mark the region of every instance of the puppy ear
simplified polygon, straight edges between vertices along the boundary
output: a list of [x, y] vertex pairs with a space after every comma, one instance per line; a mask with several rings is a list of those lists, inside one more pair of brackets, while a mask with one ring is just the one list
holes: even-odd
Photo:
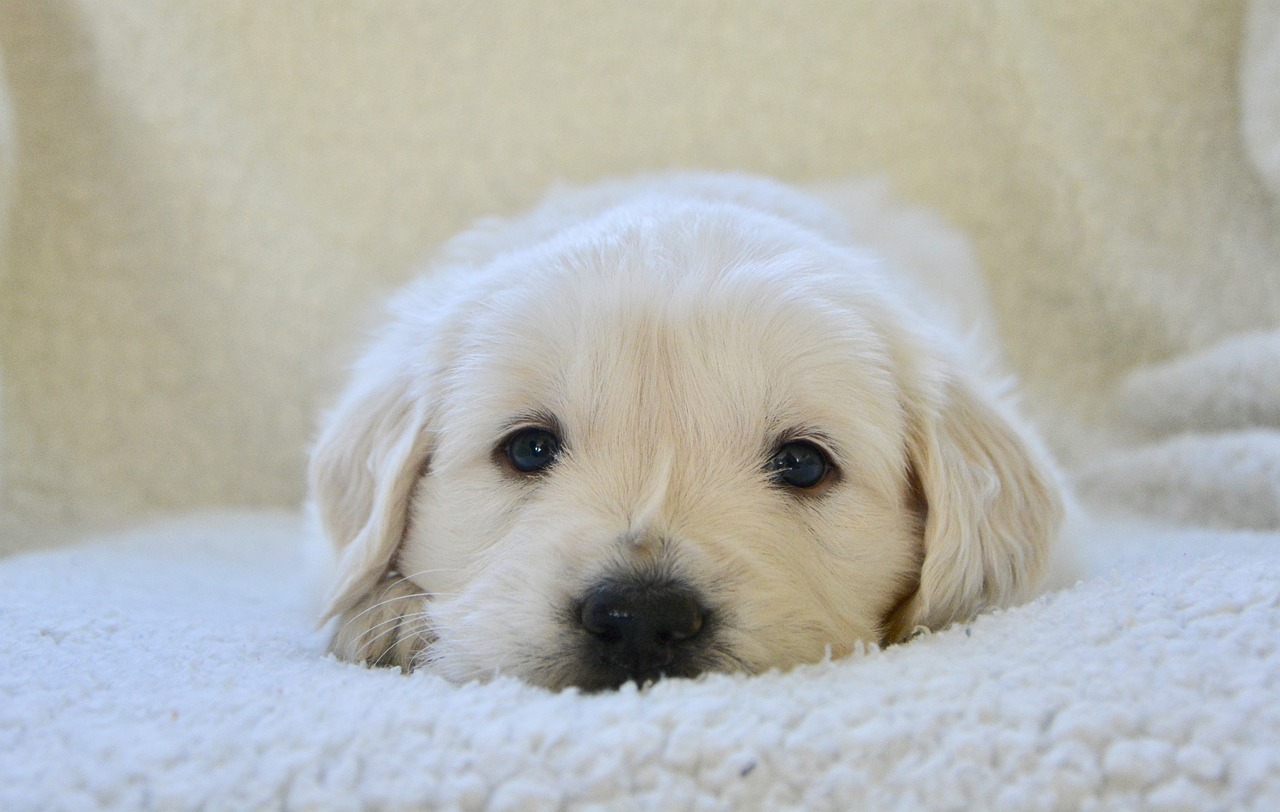
[[918, 627], [938, 629], [991, 607], [1003, 606], [1031, 596], [1037, 586], [1063, 513], [1058, 483], [1045, 453], [994, 401], [964, 381], [952, 380], [943, 383], [934, 404], [909, 406], [910, 432], [907, 455], [923, 513], [922, 559], [916, 591], [893, 612], [887, 625], [885, 640], [893, 643], [908, 636]]
[[310, 494], [327, 537], [338, 553], [336, 580], [328, 598], [324, 620], [346, 611], [377, 585], [394, 558], [404, 534], [414, 485], [429, 454], [426, 399], [417, 391], [409, 372], [417, 365], [403, 362], [388, 340], [371, 351], [356, 370], [353, 381], [325, 425], [313, 451], [309, 468]]

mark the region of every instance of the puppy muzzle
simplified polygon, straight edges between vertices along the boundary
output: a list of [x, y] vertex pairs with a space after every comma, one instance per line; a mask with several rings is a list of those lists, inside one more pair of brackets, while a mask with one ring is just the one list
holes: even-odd
[[578, 619], [589, 640], [588, 648], [595, 661], [593, 671], [599, 672], [602, 682], [616, 686], [630, 680], [641, 684], [667, 676], [694, 676], [702, 670], [700, 653], [707, 639], [708, 612], [696, 591], [678, 582], [652, 583], [632, 580], [604, 582], [590, 589], [580, 605]]

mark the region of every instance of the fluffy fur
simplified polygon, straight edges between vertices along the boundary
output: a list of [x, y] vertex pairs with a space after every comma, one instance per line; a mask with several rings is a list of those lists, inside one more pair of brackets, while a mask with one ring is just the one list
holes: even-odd
[[[700, 175], [649, 178], [559, 193], [523, 219], [484, 222], [449, 245], [430, 272], [393, 301], [391, 322], [364, 357], [318, 440], [310, 470], [311, 489], [326, 535], [341, 554], [327, 615], [339, 618], [332, 648], [342, 658], [407, 668], [426, 665], [459, 682], [505, 672], [543, 686], [595, 688], [711, 670], [758, 671], [843, 655], [860, 642], [887, 644], [1033, 595], [1061, 518], [1061, 499], [1049, 462], [963, 343], [946, 334], [892, 270], [852, 242], [847, 222], [812, 196], [757, 178]], [[600, 629], [587, 628], [592, 596], [618, 586], [642, 608], [608, 606], [603, 618], [646, 623], [675, 604], [696, 606], [694, 622], [674, 639], [659, 626], [660, 661], [634, 667], [610, 654]], [[779, 448], [798, 438], [814, 441], [830, 457], [830, 473], [818, 487], [782, 486], [766, 469]], [[520, 474], [504, 458], [505, 441], [522, 426], [546, 428], [562, 440], [554, 465], [538, 474]]]

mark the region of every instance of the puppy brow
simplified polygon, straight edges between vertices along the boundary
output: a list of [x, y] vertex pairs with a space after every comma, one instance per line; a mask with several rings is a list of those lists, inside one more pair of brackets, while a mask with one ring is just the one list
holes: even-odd
[[804, 426], [796, 426], [772, 436], [772, 445], [766, 445], [769, 450], [791, 442], [802, 441], [810, 442], [820, 447], [831, 456], [833, 460], [841, 458], [839, 447], [828, 433], [817, 428]]
[[556, 416], [548, 410], [542, 409], [536, 409], [522, 412], [508, 419], [500, 426], [499, 433], [504, 436], [518, 429], [531, 428], [540, 428], [550, 431], [563, 439], [563, 434], [560, 422]]

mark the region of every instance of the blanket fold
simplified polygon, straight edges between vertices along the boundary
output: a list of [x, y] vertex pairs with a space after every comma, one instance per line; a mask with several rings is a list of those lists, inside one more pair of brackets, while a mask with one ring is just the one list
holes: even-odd
[[1280, 331], [1260, 331], [1235, 336], [1208, 348], [1134, 370], [1119, 385], [1112, 405], [1109, 430], [1118, 443], [1076, 469], [1076, 484], [1082, 496], [1096, 505], [1142, 513], [1171, 521], [1228, 528], [1280, 529]]

